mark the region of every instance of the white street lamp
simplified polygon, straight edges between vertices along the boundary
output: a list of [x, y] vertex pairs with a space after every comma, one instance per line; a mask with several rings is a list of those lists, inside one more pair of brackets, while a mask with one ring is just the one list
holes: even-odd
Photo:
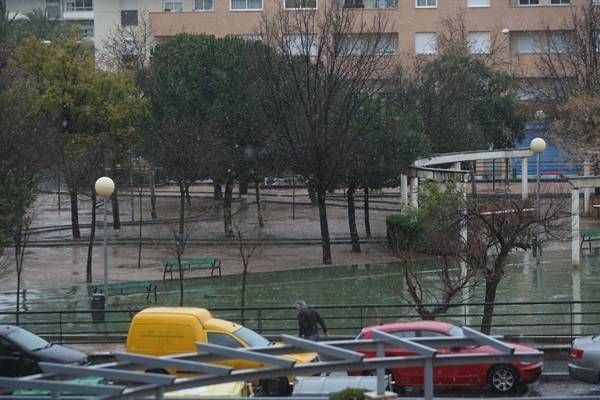
[[[540, 199], [540, 177], [541, 169], [540, 165], [541, 153], [546, 149], [546, 143], [544, 139], [537, 137], [530, 142], [530, 150], [537, 155], [537, 177], [536, 204], [538, 219], [541, 215], [540, 210], [541, 206]], [[540, 265], [541, 247], [539, 240], [539, 224], [536, 228], [535, 237], [536, 263]], [[538, 110], [535, 114], [535, 119], [541, 122], [545, 119], [545, 114], [542, 110]]]
[[108, 310], [108, 267], [107, 244], [107, 199], [111, 196], [114, 191], [115, 187], [114, 181], [108, 177], [100, 177], [95, 183], [95, 189], [97, 196], [102, 197], [103, 199], [103, 245], [104, 267], [104, 309]]

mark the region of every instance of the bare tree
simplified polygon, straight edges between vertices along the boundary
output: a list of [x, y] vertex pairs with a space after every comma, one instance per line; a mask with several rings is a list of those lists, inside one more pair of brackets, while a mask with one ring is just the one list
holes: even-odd
[[241, 323], [244, 324], [245, 316], [246, 284], [249, 264], [251, 258], [258, 246], [257, 242], [244, 237], [244, 233], [238, 225], [235, 225], [237, 244], [243, 267], [242, 277], [241, 300]]
[[499, 67], [506, 66], [508, 62], [505, 56], [505, 52], [508, 47], [508, 37], [504, 34], [499, 26], [492, 26], [489, 32], [489, 41], [486, 39], [479, 41], [469, 35], [470, 31], [467, 27], [465, 16], [466, 14], [464, 7], [459, 6], [456, 10], [455, 14], [440, 18], [438, 22], [440, 30], [437, 36], [437, 51], [441, 54], [471, 54], [481, 60], [487, 65], [493, 67]]
[[325, 193], [337, 185], [343, 164], [347, 161], [347, 153], [360, 136], [360, 132], [354, 132], [350, 128], [357, 112], [367, 99], [381, 90], [388, 68], [395, 58], [390, 56], [395, 50], [398, 38], [388, 31], [388, 24], [382, 13], [372, 13], [328, 3], [318, 11], [308, 10], [287, 11], [282, 7], [271, 16], [266, 16], [261, 23], [261, 35], [267, 45], [259, 56], [260, 70], [268, 94], [265, 98], [265, 106], [277, 125], [276, 131], [278, 150], [287, 156], [290, 169], [302, 175], [316, 191], [319, 212], [323, 257], [323, 263], [331, 264], [331, 252]]
[[180, 293], [179, 306], [183, 306], [184, 302], [184, 272], [182, 266], [182, 258], [187, 248], [192, 232], [189, 225], [186, 223], [185, 228], [182, 233], [179, 226], [175, 227], [170, 227], [171, 240], [172, 250], [176, 254], [178, 272], [179, 276], [179, 285]]
[[469, 268], [479, 269], [482, 274], [485, 284], [484, 310], [481, 328], [482, 332], [489, 334], [491, 330], [497, 289], [504, 276], [509, 255], [515, 250], [519, 249], [527, 251], [532, 248], [533, 239], [538, 233], [543, 233], [547, 240], [558, 239], [564, 237], [570, 226], [564, 222], [561, 213], [565, 211], [570, 201], [570, 197], [559, 194], [546, 199], [541, 206], [533, 207], [530, 200], [523, 200], [506, 195], [501, 201], [485, 205], [478, 200], [465, 203], [465, 218], [470, 230], [469, 240], [476, 244], [471, 248], [475, 250], [467, 257]]
[[33, 219], [31, 212], [27, 212], [22, 218], [18, 219], [13, 232], [13, 241], [15, 256], [15, 264], [17, 276], [16, 307], [16, 324], [19, 325], [20, 307], [20, 299], [22, 280], [22, 274], [27, 245], [31, 236], [31, 230], [30, 230]]
[[597, 33], [600, 29], [600, 9], [590, 1], [572, 6], [570, 16], [564, 19], [562, 31], [553, 30], [548, 27], [539, 38], [537, 45], [543, 50], [538, 55], [536, 65], [542, 75], [547, 77], [548, 86], [542, 87], [534, 85], [529, 85], [529, 89], [539, 98], [550, 99], [561, 102], [574, 95], [585, 94], [600, 95], [600, 37]]

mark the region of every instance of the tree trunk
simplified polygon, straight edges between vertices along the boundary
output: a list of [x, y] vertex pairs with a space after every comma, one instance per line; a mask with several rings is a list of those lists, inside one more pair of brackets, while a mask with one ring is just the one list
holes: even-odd
[[118, 188], [116, 184], [114, 190], [114, 191], [111, 197], [112, 211], [113, 229], [116, 230], [120, 229], [121, 225], [120, 220], [119, 201], [118, 196]]
[[240, 178], [239, 187], [239, 194], [241, 198], [241, 195], [247, 195], [248, 193], [248, 180], [245, 178], [241, 179]]
[[151, 163], [150, 168], [150, 192], [151, 212], [151, 216], [152, 220], [157, 218], [156, 205], [155, 181], [155, 179], [154, 167]]
[[471, 171], [471, 182], [472, 192], [472, 196], [475, 197], [477, 196], [477, 192], [476, 175], [476, 161], [472, 161], [471, 166], [472, 164]]
[[190, 194], [189, 189], [191, 185], [191, 183], [186, 183], [185, 186], [185, 196], [187, 203], [188, 207], [191, 207], [191, 198]]
[[96, 193], [94, 188], [92, 188], [91, 194], [92, 206], [91, 221], [90, 238], [89, 236], [88, 250], [86, 266], [86, 283], [92, 283], [92, 265], [93, 247], [95, 238], [96, 226], [96, 206], [97, 200]]
[[259, 227], [263, 228], [264, 226], [264, 222], [262, 212], [261, 202], [260, 193], [260, 182], [256, 180], [255, 185], [255, 194], [257, 211], [257, 215], [258, 219]]
[[22, 230], [18, 227], [18, 231], [15, 236], [15, 258], [17, 277], [16, 305], [15, 321], [18, 327], [20, 320], [20, 300], [21, 286], [22, 268], [21, 245]]
[[329, 232], [328, 225], [326, 203], [326, 190], [320, 186], [317, 190], [317, 195], [319, 211], [320, 225], [321, 232], [322, 250], [322, 254], [323, 264], [331, 264], [332, 260], [331, 255], [331, 248]]
[[355, 199], [354, 195], [355, 193], [355, 185], [350, 185], [347, 190], [347, 204], [348, 218], [349, 228], [353, 252], [361, 252], [359, 240], [359, 236], [357, 230], [356, 224]]
[[234, 237], [233, 227], [232, 222], [232, 202], [233, 182], [233, 178], [228, 178], [226, 182], [224, 200], [223, 204], [224, 214], [224, 229], [226, 237]]
[[245, 321], [245, 301], [246, 289], [247, 275], [247, 271], [248, 263], [244, 262], [243, 268], [242, 281], [241, 305], [241, 324], [243, 325]]
[[365, 230], [365, 234], [367, 238], [371, 238], [370, 216], [369, 209], [369, 190], [368, 186], [365, 185], [363, 189], [364, 189], [364, 218]]
[[318, 205], [317, 193], [313, 184], [309, 182], [307, 183], [307, 187], [309, 198], [313, 207]]
[[71, 215], [72, 233], [73, 239], [80, 239], [81, 237], [80, 229], [79, 225], [78, 208], [78, 201], [77, 190], [70, 188], [69, 189], [70, 201], [71, 211]]
[[178, 254], [177, 259], [178, 259], [179, 277], [180, 297], [179, 306], [183, 308], [184, 300], [184, 275], [181, 262], [181, 254]]
[[143, 187], [140, 187], [139, 192], [139, 232], [138, 253], [138, 269], [142, 268], [141, 267], [142, 244], [142, 232], [143, 220], [142, 203]]
[[179, 235], [183, 236], [184, 232], [184, 225], [185, 203], [185, 190], [184, 183], [180, 181], [180, 202], [179, 223]]
[[481, 332], [489, 335], [491, 331], [495, 302], [497, 287], [500, 281], [495, 279], [493, 280], [486, 280], [485, 289], [485, 301], [481, 326]]
[[214, 189], [214, 200], [221, 200], [223, 197], [222, 187], [220, 183], [216, 182], [215, 181], [213, 185]]

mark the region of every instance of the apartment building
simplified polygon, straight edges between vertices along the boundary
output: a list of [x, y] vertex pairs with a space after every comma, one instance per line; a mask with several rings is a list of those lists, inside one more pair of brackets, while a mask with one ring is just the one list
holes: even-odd
[[[543, 86], [545, 77], [536, 67], [536, 54], [550, 51], [560, 52], [560, 40], [568, 26], [573, 8], [586, 4], [600, 4], [600, 0], [6, 0], [9, 11], [22, 14], [34, 8], [44, 8], [50, 16], [81, 25], [85, 34], [93, 40], [96, 48], [100, 50], [109, 33], [120, 25], [136, 25], [141, 12], [149, 12], [152, 33], [157, 39], [167, 38], [183, 32], [201, 34], [253, 36], [256, 32], [262, 16], [282, 6], [291, 12], [300, 9], [319, 9], [325, 1], [338, 1], [344, 7], [357, 8], [366, 13], [384, 12], [390, 22], [382, 50], [391, 55], [434, 55], [437, 50], [437, 36], [442, 28], [441, 20], [455, 17], [460, 13], [464, 19], [472, 52], [476, 54], [490, 53], [493, 45], [503, 60], [502, 66], [515, 76]], [[546, 44], [550, 41], [555, 44], [551, 49]]]

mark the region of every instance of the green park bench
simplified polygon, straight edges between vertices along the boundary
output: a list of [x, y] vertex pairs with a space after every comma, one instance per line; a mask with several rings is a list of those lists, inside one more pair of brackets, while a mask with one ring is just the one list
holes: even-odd
[[[214, 276], [215, 272], [218, 271], [218, 276], [221, 277], [221, 261], [216, 258], [181, 258], [181, 264], [182, 268], [185, 268], [189, 271], [196, 269], [210, 269], [211, 273], [211, 277]], [[169, 272], [172, 280], [173, 278], [173, 272], [178, 271], [179, 263], [177, 259], [166, 259], [162, 261], [164, 269], [163, 276], [163, 280], [165, 279], [167, 272]]]
[[[126, 281], [122, 282], [108, 283], [108, 294], [120, 294], [122, 295], [139, 293], [141, 290], [139, 289], [144, 289], [147, 295], [146, 298], [147, 302], [150, 302], [150, 295], [154, 293], [154, 302], [157, 303], [157, 285], [149, 281]], [[94, 293], [103, 293], [104, 289], [104, 284], [94, 285]]]
[[582, 249], [585, 242], [586, 241], [588, 242], [589, 248], [591, 252], [592, 248], [591, 241], [596, 239], [600, 239], [600, 229], [596, 229], [592, 230], [583, 231], [580, 233], [581, 239], [580, 250]]

